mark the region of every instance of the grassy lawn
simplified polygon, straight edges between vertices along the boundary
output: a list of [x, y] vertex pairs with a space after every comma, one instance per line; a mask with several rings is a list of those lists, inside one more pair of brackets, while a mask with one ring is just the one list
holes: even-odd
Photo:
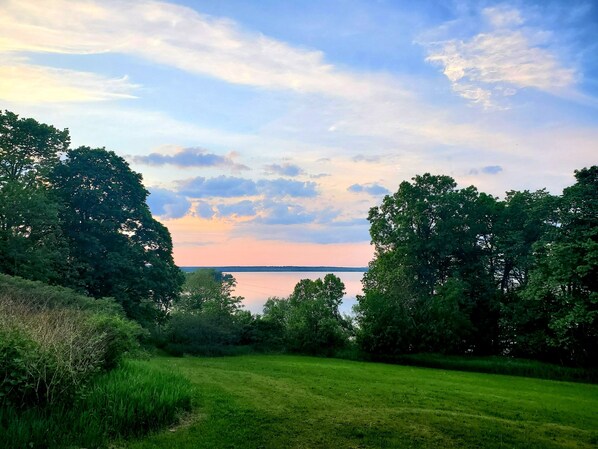
[[295, 356], [272, 356], [259, 355], [219, 358], [156, 358], [146, 362], [160, 369], [182, 373], [195, 385], [196, 413], [177, 427], [141, 440], [127, 443], [125, 447], [134, 448], [416, 448], [589, 448], [598, 446], [598, 386], [507, 376]]

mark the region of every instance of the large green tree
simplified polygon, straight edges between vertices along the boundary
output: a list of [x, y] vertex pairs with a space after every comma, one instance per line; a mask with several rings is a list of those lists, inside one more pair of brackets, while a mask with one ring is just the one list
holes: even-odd
[[[520, 343], [529, 344], [529, 339], [535, 343], [534, 350], [546, 352], [548, 357], [567, 363], [596, 366], [598, 359], [598, 165], [575, 171], [576, 183], [565, 189], [558, 203], [557, 216], [552, 230], [535, 245], [535, 257], [537, 262], [530, 274], [530, 280], [523, 293], [521, 308], [531, 312], [515, 323]], [[538, 324], [545, 326], [540, 334]]]
[[480, 353], [492, 352], [497, 343], [498, 313], [492, 271], [495, 244], [492, 235], [492, 225], [498, 212], [496, 201], [493, 197], [480, 193], [473, 187], [457, 190], [455, 181], [451, 177], [426, 174], [414, 178], [412, 183], [403, 181], [395, 194], [386, 196], [381, 205], [370, 210], [371, 235], [376, 253], [364, 278], [364, 295], [359, 300], [357, 310], [360, 327], [360, 340], [366, 350], [393, 352], [431, 351], [452, 352], [474, 351]]
[[60, 204], [49, 188], [48, 175], [59, 162], [59, 155], [68, 148], [69, 142], [68, 130], [59, 130], [50, 125], [41, 124], [30, 118], [24, 119], [9, 111], [0, 112], [0, 272], [58, 284], [66, 275], [67, 267], [64, 256], [68, 251], [60, 229], [59, 216]]
[[125, 160], [114, 153], [101, 148], [80, 147], [67, 152], [64, 160], [54, 170], [51, 177], [54, 186], [64, 205], [62, 217], [63, 228], [71, 249], [69, 261], [76, 273], [76, 286], [97, 297], [111, 296], [120, 301], [129, 315], [137, 319], [150, 319], [167, 313], [178, 295], [183, 280], [182, 273], [174, 264], [172, 257], [172, 244], [169, 231], [152, 217], [146, 202], [148, 193], [142, 184], [141, 175], [132, 171]]

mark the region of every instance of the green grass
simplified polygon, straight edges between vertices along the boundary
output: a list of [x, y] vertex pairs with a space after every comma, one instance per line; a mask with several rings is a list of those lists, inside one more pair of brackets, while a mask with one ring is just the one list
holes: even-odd
[[598, 370], [568, 367], [531, 360], [496, 356], [477, 357], [471, 356], [455, 356], [425, 353], [385, 357], [381, 357], [377, 360], [393, 363], [434, 368], [500, 374], [558, 380], [598, 383]]
[[180, 414], [191, 409], [192, 388], [188, 380], [175, 373], [170, 373], [141, 361], [128, 361], [122, 366], [98, 378], [85, 393], [73, 402], [44, 408], [35, 408], [17, 412], [13, 409], [0, 408], [0, 448], [27, 448], [104, 447], [111, 440], [143, 435], [176, 422]]
[[196, 387], [196, 412], [184, 426], [127, 443], [126, 448], [411, 448], [589, 448], [598, 446], [598, 386], [518, 377], [308, 357], [255, 355], [249, 356], [214, 358], [156, 358], [146, 362], [150, 366], [184, 374]]

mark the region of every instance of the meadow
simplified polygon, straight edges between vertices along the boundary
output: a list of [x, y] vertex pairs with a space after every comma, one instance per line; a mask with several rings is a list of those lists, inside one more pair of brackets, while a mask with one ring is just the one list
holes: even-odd
[[194, 357], [176, 358], [159, 357], [143, 362], [153, 370], [176, 372], [187, 378], [194, 388], [194, 410], [176, 426], [142, 439], [119, 443], [117, 447], [136, 448], [430, 448], [589, 448], [598, 446], [598, 385], [592, 385], [499, 375], [287, 355], [248, 355], [235, 357], [207, 358]]

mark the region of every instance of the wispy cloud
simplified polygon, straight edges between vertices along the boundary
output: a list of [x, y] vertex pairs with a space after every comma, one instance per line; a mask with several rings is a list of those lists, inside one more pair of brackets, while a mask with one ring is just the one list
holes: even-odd
[[492, 7], [487, 7], [482, 10], [482, 14], [491, 25], [496, 28], [503, 28], [522, 25], [524, 22], [521, 11], [505, 4], [500, 4]]
[[148, 197], [147, 202], [153, 215], [166, 219], [173, 219], [180, 218], [186, 215], [190, 209], [191, 203], [183, 196], [174, 191], [158, 188], [152, 188]]
[[250, 169], [245, 165], [237, 163], [229, 156], [225, 156], [209, 153], [206, 149], [198, 147], [182, 148], [173, 154], [153, 153], [142, 156], [133, 156], [131, 159], [135, 162], [153, 166], [172, 165], [183, 168], [212, 167], [222, 167], [229, 168], [235, 171], [246, 170]]
[[359, 193], [364, 192], [374, 196], [386, 195], [390, 193], [388, 189], [376, 183], [371, 183], [367, 184], [354, 184], [350, 186], [347, 190], [354, 193]]
[[220, 176], [212, 178], [198, 177], [182, 181], [178, 181], [178, 192], [192, 198], [202, 198], [215, 197], [230, 198], [262, 195], [269, 198], [291, 197], [304, 198], [309, 198], [317, 196], [316, 183], [290, 180], [280, 178], [275, 180], [260, 180], [256, 181], [244, 178], [224, 176]]
[[293, 177], [298, 176], [305, 173], [303, 169], [297, 165], [289, 163], [285, 163], [281, 164], [270, 164], [265, 166], [266, 173], [270, 174], [274, 174], [282, 176], [288, 176]]
[[533, 88], [553, 93], [574, 85], [579, 75], [573, 67], [568, 67], [551, 47], [554, 42], [551, 34], [541, 30], [523, 27], [524, 20], [521, 11], [505, 6], [482, 9], [482, 15], [490, 25], [490, 29], [465, 40], [451, 39], [427, 44], [428, 50], [427, 61], [441, 66], [444, 74], [450, 81], [455, 92], [474, 103], [478, 103], [487, 108], [498, 106], [497, 98], [514, 95], [520, 88]]
[[138, 86], [130, 82], [127, 77], [117, 78], [107, 78], [93, 73], [53, 68], [38, 65], [28, 64], [24, 58], [14, 58], [0, 52], [0, 59], [4, 60], [0, 65], [0, 100], [33, 104], [46, 103], [92, 102], [135, 98], [134, 93]]
[[477, 175], [481, 173], [483, 174], [496, 175], [502, 172], [503, 172], [503, 167], [499, 165], [489, 165], [491, 166], [486, 166], [479, 168], [474, 168], [470, 169], [468, 174], [471, 175]]
[[[319, 122], [326, 134], [333, 123], [337, 139], [345, 138], [383, 139], [397, 145], [416, 142], [479, 146], [481, 142], [505, 140], [471, 124], [458, 123], [455, 115], [443, 117], [440, 111], [420, 100], [408, 84], [398, 77], [383, 73], [356, 71], [327, 62], [322, 52], [302, 48], [246, 30], [233, 21], [203, 15], [189, 8], [171, 3], [142, 0], [134, 2], [113, 0], [77, 2], [54, 0], [52, 8], [41, 8], [36, 0], [5, 0], [0, 17], [0, 51], [84, 54], [117, 53], [134, 56], [196, 74], [206, 75], [234, 84], [317, 95], [306, 95], [310, 104], [305, 113], [308, 117], [295, 117], [289, 109], [279, 123], [279, 129], [289, 130], [284, 120], [291, 121], [302, 137], [327, 138], [316, 131], [305, 127]], [[286, 140], [298, 140], [295, 135]]]
[[248, 200], [244, 200], [230, 204], [221, 204], [216, 207], [220, 216], [227, 217], [235, 216], [240, 217], [246, 217], [255, 216], [257, 212], [257, 207], [259, 203], [252, 201]]

